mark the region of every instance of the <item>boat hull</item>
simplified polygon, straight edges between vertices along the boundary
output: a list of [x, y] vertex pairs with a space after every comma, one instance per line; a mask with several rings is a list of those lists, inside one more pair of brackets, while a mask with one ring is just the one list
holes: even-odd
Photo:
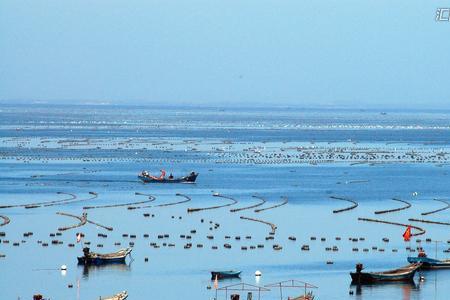
[[412, 264], [405, 267], [393, 270], [382, 272], [366, 272], [358, 271], [350, 273], [352, 280], [352, 284], [369, 284], [381, 282], [409, 282], [413, 281], [415, 273], [419, 269], [421, 265], [420, 263], [415, 263], [417, 264]]
[[126, 256], [122, 257], [112, 258], [106, 258], [108, 259], [96, 257], [92, 258], [82, 256], [84, 257], [77, 257], [79, 266], [80, 265], [94, 265], [113, 264], [124, 264], [126, 260]]
[[239, 278], [241, 273], [241, 271], [212, 271], [211, 274], [211, 279], [214, 280], [217, 276], [217, 279], [234, 278]]
[[[127, 256], [131, 253], [132, 249], [128, 248], [126, 249], [122, 249], [117, 252], [108, 254], [101, 254], [89, 252], [85, 253], [85, 256], [77, 257], [78, 261], [78, 264], [83, 265], [93, 265], [116, 264], [124, 264]], [[86, 249], [90, 250], [87, 247]]]
[[368, 284], [380, 282], [404, 282], [413, 281], [414, 275], [415, 275], [415, 271], [411, 273], [406, 275], [383, 275], [363, 272], [359, 273], [355, 272], [351, 272], [350, 274], [352, 279], [352, 283], [357, 284]]
[[128, 294], [125, 290], [124, 292], [122, 292], [110, 297], [106, 297], [102, 298], [101, 296], [100, 300], [124, 300], [128, 298]]
[[420, 263], [422, 264], [421, 268], [424, 269], [450, 269], [450, 260], [446, 261], [443, 261], [431, 258], [425, 257], [408, 257], [407, 259], [409, 263]]

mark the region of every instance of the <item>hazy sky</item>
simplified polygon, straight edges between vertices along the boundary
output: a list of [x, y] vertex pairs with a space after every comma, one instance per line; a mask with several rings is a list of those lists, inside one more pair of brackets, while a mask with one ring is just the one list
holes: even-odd
[[404, 0], [354, 0], [234, 1], [176, 1], [52, 0], [0, 0], [0, 101], [39, 100], [76, 103], [95, 102], [136, 103], [187, 103], [216, 105], [233, 104], [265, 104], [313, 106], [402, 107], [416, 108], [425, 107], [450, 108], [450, 22], [435, 22], [436, 8], [450, 6], [450, 1]]

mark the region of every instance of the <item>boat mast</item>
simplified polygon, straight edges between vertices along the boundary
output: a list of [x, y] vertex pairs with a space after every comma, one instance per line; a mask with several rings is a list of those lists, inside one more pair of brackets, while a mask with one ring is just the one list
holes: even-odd
[[438, 259], [438, 243], [443, 243], [443, 241], [436, 241], [438, 240], [434, 241], [435, 243], [435, 259]]

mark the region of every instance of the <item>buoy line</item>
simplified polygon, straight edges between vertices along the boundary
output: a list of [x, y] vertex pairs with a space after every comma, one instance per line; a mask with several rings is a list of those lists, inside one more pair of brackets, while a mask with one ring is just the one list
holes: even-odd
[[62, 212], [58, 212], [55, 214], [66, 216], [75, 218], [79, 220], [80, 222], [77, 224], [69, 226], [63, 227], [59, 227], [58, 230], [60, 231], [64, 231], [75, 228], [80, 227], [86, 224], [87, 220], [87, 213], [83, 213], [81, 217], [67, 213]]
[[449, 209], [450, 207], [450, 203], [444, 200], [437, 199], [433, 199], [434, 201], [438, 201], [443, 203], [447, 205], [446, 206], [442, 208], [427, 212], [421, 213], [421, 215], [427, 215], [432, 214]]
[[256, 198], [261, 200], [262, 201], [258, 203], [250, 206], [240, 208], [230, 209], [230, 212], [236, 212], [244, 210], [252, 209], [260, 206], [266, 203], [266, 200], [263, 198], [257, 195], [252, 195], [253, 198]]
[[345, 201], [352, 203], [353, 205], [350, 206], [345, 208], [333, 210], [333, 213], [338, 213], [351, 210], [357, 207], [358, 205], [359, 204], [355, 201], [348, 198], [341, 197], [335, 196], [330, 196], [331, 199], [333, 199]]
[[154, 201], [156, 198], [153, 196], [149, 196], [149, 200], [142, 201], [136, 202], [125, 203], [117, 204], [104, 205], [96, 206], [86, 206], [82, 208], [84, 209], [93, 209], [106, 208], [119, 207], [136, 205], [141, 204], [148, 203]]
[[446, 222], [441, 222], [437, 221], [427, 220], [411, 218], [407, 220], [410, 220], [408, 221], [419, 222], [432, 224], [445, 225], [450, 226], [450, 223]]
[[188, 208], [187, 210], [188, 214], [190, 212], [195, 212], [205, 210], [209, 210], [221, 208], [233, 205], [237, 203], [238, 203], [238, 201], [231, 197], [218, 194], [213, 194], [214, 197], [219, 197], [231, 200], [233, 202], [226, 204], [222, 205], [214, 206], [199, 208]]
[[95, 192], [90, 192], [88, 193], [92, 196], [87, 198], [81, 199], [75, 199], [66, 201], [61, 203], [57, 203], [45, 204], [44, 207], [60, 205], [70, 204], [72, 203], [86, 201], [92, 200], [98, 197], [98, 194]]
[[388, 213], [395, 212], [407, 209], [411, 207], [411, 204], [408, 202], [400, 199], [394, 198], [392, 198], [392, 200], [404, 203], [405, 204], [406, 204], [405, 206], [398, 208], [386, 210], [375, 211], [374, 213], [377, 214], [383, 214]]
[[412, 236], [416, 236], [425, 234], [426, 232], [424, 229], [417, 226], [413, 226], [414, 225], [400, 223], [387, 221], [375, 219], [365, 218], [358, 218], [358, 220], [363, 221], [379, 223], [387, 224], [405, 227], [411, 226], [411, 228], [417, 229], [420, 232], [411, 234]]
[[87, 223], [89, 223], [105, 229], [109, 231], [111, 231], [114, 229], [111, 227], [102, 225], [96, 222], [89, 220], [88, 220], [86, 212], [83, 212], [82, 217], [71, 214], [62, 212], [57, 212], [56, 214], [70, 217], [78, 219], [80, 222], [77, 224], [65, 227], [61, 227], [57, 229], [60, 231], [64, 231], [75, 228], [83, 226]]
[[2, 208], [14, 208], [19, 207], [32, 208], [36, 208], [42, 206], [40, 205], [45, 205], [59, 203], [70, 201], [77, 198], [78, 197], [74, 194], [62, 192], [57, 192], [57, 194], [62, 194], [69, 195], [72, 197], [70, 198], [57, 200], [40, 202], [24, 204], [10, 205], [6, 205], [0, 206], [0, 210]]
[[163, 207], [176, 205], [184, 203], [191, 201], [191, 198], [188, 196], [183, 194], [177, 193], [176, 196], [184, 197], [186, 199], [181, 201], [169, 203], [164, 204], [160, 204], [153, 207]]
[[254, 212], [258, 213], [262, 211], [273, 209], [280, 207], [288, 203], [288, 199], [287, 197], [283, 197], [281, 198], [286, 199], [281, 203], [265, 208], [259, 209], [254, 210]]
[[248, 220], [250, 221], [262, 223], [270, 226], [271, 228], [271, 233], [274, 234], [277, 228], [278, 227], [274, 224], [270, 222], [258, 219], [242, 216], [240, 216], [241, 219]]

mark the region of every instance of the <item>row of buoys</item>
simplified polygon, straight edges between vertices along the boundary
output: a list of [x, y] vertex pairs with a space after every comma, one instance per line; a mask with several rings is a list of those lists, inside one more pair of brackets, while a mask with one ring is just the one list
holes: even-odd
[[[153, 207], [163, 207], [172, 206], [184, 203], [191, 201], [191, 198], [189, 196], [179, 193], [177, 193], [176, 196], [183, 197], [186, 199], [184, 200], [168, 203], [162, 204], [160, 204]], [[179, 218], [181, 219], [181, 215]]]
[[71, 226], [63, 227], [58, 228], [59, 231], [64, 231], [75, 228], [83, 226], [87, 223], [89, 223], [110, 231], [112, 231], [113, 227], [103, 225], [96, 222], [92, 221], [87, 218], [87, 213], [85, 212], [82, 213], [82, 216], [78, 216], [67, 213], [61, 212], [57, 212], [58, 215], [61, 215], [70, 217], [78, 219], [80, 222], [77, 224]]
[[213, 206], [198, 208], [188, 208], [187, 211], [188, 213], [201, 211], [206, 210], [218, 209], [221, 208], [233, 205], [237, 203], [238, 203], [238, 201], [231, 197], [219, 194], [220, 193], [213, 193], [214, 198], [215, 197], [218, 197], [228, 199], [232, 201], [233, 202], [221, 205]]
[[409, 225], [411, 224], [406, 224], [395, 222], [380, 220], [376, 219], [364, 218], [358, 218], [359, 221], [363, 221], [379, 223], [394, 225], [399, 226], [406, 227], [410, 226], [410, 227], [415, 229], [419, 231], [419, 232], [410, 234], [413, 236], [416, 236], [425, 234], [426, 232], [424, 229], [417, 226]]
[[[216, 163], [239, 164], [281, 164], [304, 163], [316, 164], [323, 163], [332, 163], [344, 161], [351, 162], [351, 165], [369, 163], [372, 165], [376, 163], [390, 162], [431, 163], [441, 163], [448, 159], [435, 156], [414, 157], [398, 156], [377, 156], [373, 155], [364, 157], [356, 156], [326, 155], [300, 155], [272, 156], [263, 156], [259, 155], [246, 156], [246, 158], [235, 158], [228, 153], [226, 155], [222, 153], [215, 159], [205, 159], [204, 157], [196, 158], [184, 159], [183, 162], [200, 163], [204, 163], [212, 161]], [[181, 162], [181, 159], [175, 160], [173, 158], [169, 159], [150, 157], [144, 158], [140, 156], [134, 158], [130, 157], [100, 158], [81, 158], [77, 157], [55, 158], [45, 158], [47, 159], [25, 157], [21, 158], [13, 157], [3, 157], [3, 159], [12, 159], [23, 160], [23, 162], [28, 162], [33, 160], [37, 160], [45, 162], [52, 160], [79, 160], [85, 162], [110, 162], [114, 161], [127, 162], [153, 162], [158, 163], [177, 162]], [[166, 149], [164, 152], [168, 152]], [[229, 159], [223, 159], [227, 157]]]
[[71, 203], [87, 201], [92, 200], [98, 197], [98, 194], [95, 192], [90, 192], [88, 193], [92, 196], [87, 198], [82, 199], [78, 199], [74, 198], [73, 200], [63, 201], [65, 202], [53, 203], [45, 204], [44, 207], [59, 205], [71, 204]]
[[413, 218], [409, 218], [408, 220], [413, 222], [417, 222], [433, 224], [444, 225], [450, 226], [450, 223], [448, 222], [444, 222], [428, 220], [418, 219]]
[[154, 201], [157, 198], [153, 196], [149, 196], [148, 198], [150, 198], [147, 200], [134, 202], [115, 204], [104, 205], [94, 206], [86, 206], [82, 208], [85, 209], [96, 209], [105, 208], [122, 207], [127, 206], [132, 207], [135, 205], [147, 203]]
[[266, 203], [266, 200], [263, 198], [257, 195], [253, 195], [252, 197], [256, 198], [262, 201], [256, 204], [245, 207], [240, 208], [230, 209], [230, 212], [236, 212], [244, 210], [252, 209], [260, 206]]
[[64, 216], [66, 216], [78, 219], [80, 223], [72, 225], [71, 226], [61, 227], [58, 228], [59, 231], [65, 231], [71, 229], [72, 229], [83, 226], [87, 223], [87, 213], [83, 213], [82, 216], [78, 216], [62, 212], [57, 212], [56, 214]]
[[395, 212], [407, 209], [411, 207], [411, 204], [408, 202], [400, 199], [394, 198], [391, 200], [401, 202], [405, 204], [405, 206], [393, 209], [383, 210], [376, 211], [373, 213], [378, 214], [383, 214], [388, 213]]
[[330, 196], [331, 199], [333, 199], [345, 201], [352, 203], [353, 205], [350, 206], [342, 209], [339, 209], [333, 210], [333, 213], [338, 213], [351, 210], [357, 207], [358, 205], [359, 204], [355, 201], [348, 198], [341, 197], [335, 196]]
[[446, 210], [450, 208], [450, 203], [444, 200], [438, 199], [433, 199], [433, 200], [444, 203], [445, 204], [447, 205], [443, 207], [438, 209], [426, 212], [421, 213], [421, 215], [427, 215], [432, 214]]
[[258, 213], [263, 211], [277, 208], [287, 204], [288, 202], [288, 198], [286, 197], [282, 197], [280, 198], [284, 199], [281, 203], [268, 207], [260, 209], [257, 209], [253, 211], [257, 213]]
[[[361, 151], [361, 149], [349, 149], [350, 154], [341, 154], [344, 148], [340, 148], [334, 153], [329, 152], [330, 148], [316, 149], [318, 148], [312, 149], [316, 152], [308, 151], [304, 151], [303, 153], [299, 154], [265, 153], [267, 154], [257, 153], [252, 154], [235, 152], [222, 152], [219, 156], [223, 158], [228, 157], [228, 158], [237, 157], [247, 161], [252, 160], [263, 160], [267, 161], [272, 160], [282, 161], [287, 160], [301, 161], [316, 160], [341, 161], [349, 161], [356, 160], [364, 162], [367, 161], [397, 161], [426, 162], [424, 161], [438, 162], [443, 160], [447, 160], [447, 158], [441, 156], [421, 154], [422, 156], [416, 154], [412, 155], [405, 154], [399, 155], [395, 153], [386, 154], [386, 152], [380, 153], [376, 153], [376, 151], [355, 153], [357, 151]], [[322, 153], [318, 151], [323, 151]]]
[[[253, 245], [248, 246], [244, 245], [241, 245], [241, 250], [250, 250], [258, 248], [259, 249], [264, 248], [264, 244], [258, 244], [257, 246]], [[331, 247], [324, 247], [325, 251], [331, 251], [335, 252], [339, 251], [339, 247], [335, 245]], [[368, 252], [370, 248], [362, 248], [362, 249], [353, 246], [352, 251], [357, 253], [360, 249], [364, 252]], [[62, 245], [64, 241], [53, 239], [50, 243], [52, 245]], [[305, 244], [300, 247], [300, 251], [309, 251], [310, 249], [309, 245]], [[277, 251], [282, 250], [282, 246], [278, 244], [273, 244], [272, 248]], [[385, 248], [378, 248], [377, 246], [373, 246], [372, 249], [374, 251], [381, 252], [385, 252]], [[134, 234], [122, 234], [123, 237], [130, 237], [130, 239], [134, 239], [138, 236]], [[161, 246], [168, 247], [175, 247], [175, 243], [170, 243], [164, 242]], [[169, 238], [169, 234], [159, 234], [157, 239]], [[45, 242], [38, 240], [38, 244], [40, 244], [44, 247], [48, 247], [49, 243]], [[161, 247], [156, 243], [151, 241], [150, 245], [156, 249]], [[184, 247], [186, 249], [190, 249], [195, 244], [191, 243], [187, 243]], [[59, 232], [55, 233], [49, 233], [50, 237], [60, 236], [62, 234]], [[224, 244], [224, 248], [230, 249], [232, 248], [231, 244]], [[191, 236], [185, 235], [180, 235], [181, 238], [191, 239]], [[106, 238], [108, 235], [100, 233], [96, 236]], [[205, 246], [199, 242], [196, 246], [198, 248], [202, 248]], [[211, 245], [211, 249], [216, 250], [219, 248], [215, 245]], [[134, 242], [130, 241], [128, 246], [134, 247]], [[20, 243], [14, 241], [13, 246], [19, 246]], [[102, 248], [104, 244], [100, 243], [95, 246]], [[389, 242], [389, 238], [383, 238], [383, 242]], [[92, 242], [86, 241], [83, 243], [86, 245], [90, 245]], [[76, 246], [72, 243], [68, 243], [68, 247], [72, 247]], [[8, 244], [10, 240], [3, 240], [2, 243]], [[407, 248], [408, 251], [414, 252], [415, 250], [408, 247]], [[115, 242], [114, 245], [119, 246], [122, 244], [119, 242]], [[398, 252], [398, 249], [390, 249], [394, 253]], [[146, 238], [149, 238], [149, 234], [142, 235]], [[240, 236], [236, 236], [235, 239], [240, 241]], [[245, 236], [247, 240], [251, 239], [251, 236]], [[431, 238], [427, 238], [426, 241], [431, 242]], [[422, 240], [418, 239], [416, 240], [418, 243]], [[23, 239], [21, 243], [26, 243]], [[355, 237], [350, 239], [354, 241]], [[325, 240], [325, 238], [321, 238], [321, 240]], [[450, 240], [448, 242], [450, 245]], [[363, 238], [360, 239], [364, 240]]]
[[77, 198], [78, 197], [74, 194], [62, 192], [57, 192], [57, 194], [69, 195], [71, 197], [59, 200], [48, 201], [32, 203], [25, 204], [5, 205], [0, 206], [0, 209], [7, 208], [14, 208], [19, 207], [32, 208], [41, 207], [39, 206], [44, 205], [48, 206], [51, 204], [62, 203], [70, 201]]
[[276, 225], [270, 222], [258, 219], [242, 216], [240, 216], [240, 219], [248, 220], [250, 221], [262, 223], [270, 226], [271, 228], [271, 234], [275, 234], [277, 227]]

